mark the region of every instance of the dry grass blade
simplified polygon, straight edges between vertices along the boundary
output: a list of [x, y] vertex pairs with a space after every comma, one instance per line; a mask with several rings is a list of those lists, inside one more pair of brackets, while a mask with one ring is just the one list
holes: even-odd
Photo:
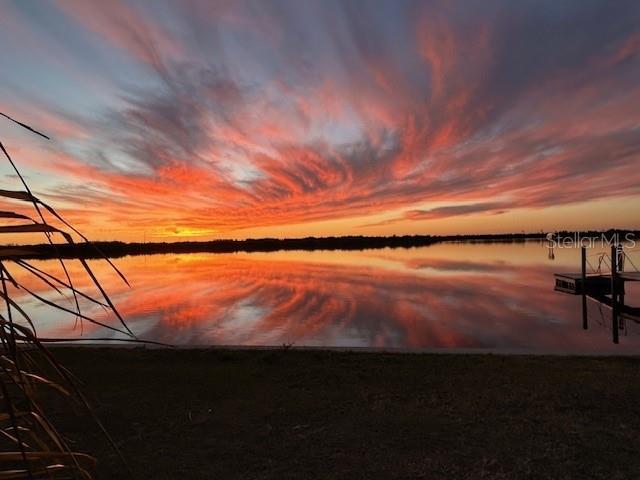
[[[133, 342], [140, 342], [126, 324], [85, 259], [78, 257], [82, 270], [100, 295], [97, 299], [92, 294], [75, 287], [65, 261], [58, 256], [64, 278], [28, 263], [22, 257], [30, 253], [27, 249], [17, 246], [0, 246], [0, 303], [4, 303], [4, 310], [0, 315], [0, 428], [0, 480], [19, 479], [92, 479], [91, 472], [95, 470], [95, 460], [88, 455], [72, 451], [48, 419], [40, 400], [39, 393], [42, 387], [53, 390], [83, 406], [93, 415], [91, 408], [71, 374], [58, 361], [44, 345], [64, 339], [40, 339], [36, 332], [37, 319], [32, 318], [21, 302], [30, 297], [45, 305], [106, 330], [114, 332]], [[23, 190], [0, 189], [0, 198], [11, 201], [30, 203], [35, 213], [32, 217], [22, 211], [0, 210], [0, 235], [42, 234], [57, 253], [55, 238], [74, 245], [73, 233], [87, 243], [88, 240], [51, 207], [34, 196], [4, 145], [0, 141], [0, 149], [22, 183]], [[79, 299], [110, 312], [120, 325], [114, 326], [81, 312]], [[75, 310], [49, 299], [46, 294], [37, 293], [31, 280], [47, 289], [65, 296], [65, 291], [73, 297]], [[48, 139], [46, 135], [0, 112], [1, 116], [34, 133]], [[119, 455], [119, 450], [95, 415], [96, 423]], [[120, 277], [127, 281], [112, 263], [106, 259]]]
[[108, 305], [81, 291], [76, 289], [71, 285], [68, 284], [54, 276], [36, 267], [26, 261], [19, 259], [15, 259], [15, 263], [39, 279], [57, 292], [62, 293], [62, 292], [58, 287], [74, 291], [79, 296], [90, 302], [100, 306], [103, 308], [108, 308]]
[[76, 312], [63, 306], [51, 301], [27, 288], [23, 286], [21, 287], [34, 298], [46, 305], [62, 311], [63, 312], [71, 314], [96, 325], [117, 333], [133, 337], [136, 337], [128, 331], [124, 331], [97, 320], [81, 313]]
[[37, 224], [21, 225], [10, 225], [0, 226], [0, 234], [13, 233], [42, 233], [46, 232], [53, 233], [63, 233], [58, 229], [50, 225], [44, 224]]
[[[30, 191], [24, 191], [4, 190], [0, 189], [0, 197], [32, 203], [36, 206], [41, 206], [62, 223], [81, 238], [84, 242], [89, 243], [102, 258], [107, 261], [114, 270], [127, 285], [129, 284], [126, 278], [122, 273], [100, 249], [89, 241], [90, 240], [69, 223], [50, 206], [32, 195]], [[10, 159], [10, 157], [0, 142], [0, 146], [6, 157]], [[16, 214], [13, 212], [3, 212], [9, 215]], [[31, 220], [35, 222], [36, 221], [28, 217], [24, 217]]]
[[33, 249], [24, 248], [20, 247], [8, 246], [0, 246], [0, 259], [13, 258], [18, 258], [22, 257], [31, 256], [36, 253]]
[[[22, 191], [8, 190], [0, 189], [0, 195], [1, 197], [29, 202], [32, 202], [36, 199], [28, 192]], [[8, 154], [2, 145], [2, 150], [8, 158], [10, 158]]]
[[90, 342], [94, 343], [99, 342], [107, 342], [128, 343], [144, 345], [145, 346], [152, 345], [170, 348], [174, 348], [174, 345], [164, 343], [155, 341], [137, 339], [133, 338], [125, 338], [95, 337], [87, 337], [79, 339], [59, 338], [43, 337], [39, 337], [40, 342], [44, 344], [47, 343], [66, 343], [71, 344], [81, 342]]
[[34, 220], [29, 217], [15, 212], [5, 211], [0, 211], [0, 218], [6, 218], [23, 219]]
[[[13, 197], [9, 196], [11, 198], [20, 199], [16, 195], [20, 193], [24, 194], [24, 197], [32, 204], [43, 224], [47, 223], [39, 206], [39, 201], [32, 194], [28, 185], [6, 149], [0, 140], [0, 147], [6, 158], [24, 187], [26, 191], [22, 192], [15, 192], [5, 191], [13, 194]], [[64, 262], [58, 254], [59, 259], [59, 263], [61, 266], [69, 284], [73, 284], [71, 278]], [[54, 249], [57, 253], [57, 249], [53, 241], [49, 232], [43, 232], [48, 242]], [[79, 313], [80, 308], [78, 300], [74, 292], [73, 296], [75, 301], [76, 307]], [[29, 127], [25, 127], [32, 131], [35, 131]], [[24, 125], [18, 122], [20, 125]]]
[[2, 112], [0, 112], [0, 116], [6, 118], [11, 121], [36, 134], [50, 141], [50, 137], [17, 120], [16, 120], [10, 116]]

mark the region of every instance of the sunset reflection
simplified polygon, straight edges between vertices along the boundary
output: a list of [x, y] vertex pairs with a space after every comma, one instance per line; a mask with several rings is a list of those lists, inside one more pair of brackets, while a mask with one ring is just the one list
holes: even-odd
[[[606, 328], [595, 324], [590, 331], [582, 331], [577, 297], [565, 296], [553, 291], [552, 271], [562, 265], [575, 265], [575, 251], [559, 251], [554, 262], [548, 261], [546, 249], [538, 243], [507, 245], [442, 245], [411, 249], [391, 249], [354, 252], [297, 252], [166, 255], [126, 257], [117, 261], [132, 285], [131, 290], [96, 261], [94, 265], [106, 281], [105, 286], [112, 295], [125, 319], [140, 338], [178, 345], [278, 345], [420, 349], [480, 349], [495, 350], [604, 352], [611, 349]], [[56, 337], [79, 336], [79, 330], [70, 319], [58, 318], [49, 322], [43, 334]], [[630, 322], [630, 333], [615, 351], [631, 351], [640, 347], [640, 337], [633, 334], [634, 322]], [[85, 324], [84, 337], [109, 335]], [[104, 313], [87, 305], [87, 312], [100, 318]], [[601, 321], [606, 323], [606, 310]]]

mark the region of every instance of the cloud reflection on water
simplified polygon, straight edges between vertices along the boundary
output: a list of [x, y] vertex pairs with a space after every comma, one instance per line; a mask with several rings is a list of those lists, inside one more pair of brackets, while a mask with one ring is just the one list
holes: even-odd
[[[640, 346], [640, 336], [623, 337], [622, 346], [612, 348], [607, 329], [593, 323], [590, 331], [582, 332], [578, 298], [553, 292], [552, 271], [571, 269], [576, 252], [559, 252], [558, 263], [548, 263], [545, 250], [537, 244], [521, 245], [441, 245], [425, 248], [352, 252], [280, 252], [264, 254], [201, 254], [128, 257], [117, 261], [134, 287], [130, 290], [113, 279], [105, 283], [131, 328], [143, 338], [180, 345], [271, 345], [371, 347], [420, 349], [427, 348], [449, 348], [573, 352], [632, 351]], [[57, 321], [42, 334], [59, 336], [78, 335], [72, 329], [73, 322]]]

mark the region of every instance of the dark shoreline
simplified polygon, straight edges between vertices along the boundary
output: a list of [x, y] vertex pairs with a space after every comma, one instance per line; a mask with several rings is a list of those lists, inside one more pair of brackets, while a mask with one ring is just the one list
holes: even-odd
[[[521, 233], [511, 234], [453, 235], [446, 236], [414, 235], [379, 237], [369, 236], [313, 237], [285, 239], [270, 238], [237, 240], [228, 239], [202, 242], [198, 241], [177, 242], [129, 243], [116, 241], [73, 244], [58, 244], [54, 246], [48, 244], [0, 247], [0, 257], [18, 257], [28, 259], [73, 258], [81, 257], [89, 259], [106, 257], [115, 258], [130, 255], [145, 255], [171, 253], [223, 253], [246, 252], [270, 252], [284, 250], [357, 250], [387, 248], [412, 248], [448, 242], [489, 243], [518, 243], [528, 241], [542, 242], [546, 240], [547, 233]], [[604, 231], [557, 232], [557, 238], [572, 238], [578, 235], [582, 238], [597, 238], [604, 235], [608, 238], [617, 235], [621, 238], [628, 234], [640, 237], [640, 230], [608, 230]], [[3, 255], [2, 249], [12, 252]]]
[[600, 351], [569, 351], [560, 349], [550, 350], [519, 348], [484, 348], [462, 347], [432, 347], [420, 348], [387, 347], [321, 346], [299, 346], [294, 344], [272, 345], [219, 345], [193, 344], [177, 345], [146, 342], [142, 339], [129, 342], [125, 340], [106, 341], [102, 338], [95, 341], [89, 340], [85, 343], [60, 339], [49, 343], [46, 346], [54, 351], [58, 349], [71, 349], [88, 350], [103, 349], [126, 350], [153, 350], [219, 352], [279, 352], [285, 350], [313, 354], [314, 352], [386, 355], [405, 355], [472, 356], [492, 355], [510, 357], [606, 358], [611, 357], [636, 359], [640, 360], [640, 351], [633, 351], [622, 349], [620, 345], [611, 344], [611, 348]]
[[[359, 479], [418, 478], [441, 479], [460, 478], [603, 479], [640, 477], [640, 461], [635, 444], [640, 425], [637, 401], [640, 396], [640, 358], [420, 354], [279, 350], [198, 350], [83, 348], [56, 348], [53, 353], [78, 379], [100, 418], [125, 455], [136, 479], [254, 479], [340, 478]], [[125, 478], [120, 462], [87, 417], [74, 414], [61, 402], [53, 404], [53, 423], [77, 449], [98, 456], [98, 478]]]

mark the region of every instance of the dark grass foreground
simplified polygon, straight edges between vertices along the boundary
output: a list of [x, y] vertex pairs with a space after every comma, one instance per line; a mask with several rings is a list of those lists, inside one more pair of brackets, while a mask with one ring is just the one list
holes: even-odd
[[[142, 479], [432, 478], [436, 479], [529, 478], [533, 479], [640, 478], [640, 359], [359, 353], [284, 350], [268, 351], [87, 349], [56, 349], [59, 360], [78, 376], [104, 423], [123, 450], [137, 478]], [[82, 450], [96, 455], [100, 462], [98, 479], [125, 478], [117, 459], [92, 423], [83, 417], [52, 415], [60, 429]]]

